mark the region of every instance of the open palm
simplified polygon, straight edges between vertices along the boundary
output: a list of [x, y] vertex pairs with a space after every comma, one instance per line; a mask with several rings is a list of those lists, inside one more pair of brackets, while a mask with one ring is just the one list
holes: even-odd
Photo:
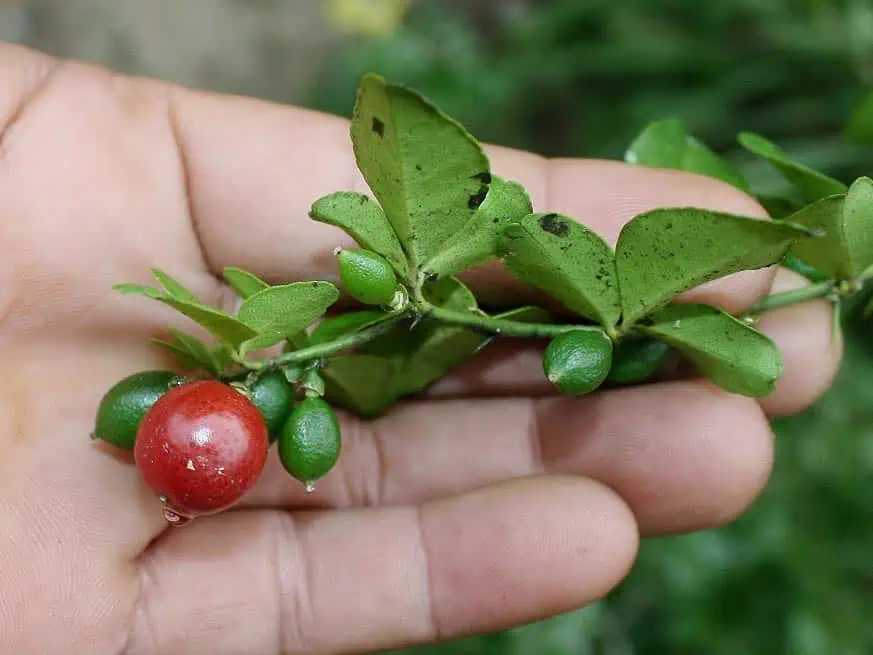
[[[149, 266], [165, 269], [211, 303], [228, 309], [237, 301], [214, 273], [231, 264], [253, 271], [270, 282], [335, 277], [332, 249], [348, 241], [338, 230], [306, 219], [310, 202], [331, 191], [364, 187], [354, 168], [345, 121], [246, 99], [197, 93], [48, 57], [11, 46], [0, 46], [0, 292], [0, 338], [4, 367], [0, 407], [0, 651], [6, 653], [246, 654], [359, 652], [497, 629], [580, 607], [608, 592], [632, 566], [639, 536], [707, 529], [730, 520], [746, 508], [769, 477], [772, 448], [767, 416], [796, 411], [813, 401], [829, 383], [840, 357], [829, 336], [830, 314], [825, 302], [773, 312], [760, 325], [783, 349], [787, 370], [774, 395], [761, 402], [723, 392], [703, 381], [683, 380], [574, 398], [549, 397], [534, 345], [496, 348], [438, 382], [425, 399], [402, 403], [377, 422], [361, 423], [344, 416], [344, 451], [338, 467], [308, 497], [271, 457], [261, 481], [237, 509], [168, 531], [157, 500], [144, 488], [132, 466], [88, 439], [99, 397], [117, 380], [134, 371], [170, 365], [148, 340], [170, 325], [191, 328], [163, 306], [112, 293], [116, 281], [147, 282]], [[640, 211], [659, 206], [692, 205], [760, 216], [758, 205], [729, 187], [696, 176], [581, 160], [550, 161], [525, 153], [491, 148], [494, 172], [519, 180], [531, 191], [535, 207], [575, 215], [613, 241], [623, 223]], [[795, 277], [771, 271], [746, 272], [696, 290], [696, 296], [736, 311]], [[524, 291], [493, 266], [468, 277], [480, 295], [502, 298]]]

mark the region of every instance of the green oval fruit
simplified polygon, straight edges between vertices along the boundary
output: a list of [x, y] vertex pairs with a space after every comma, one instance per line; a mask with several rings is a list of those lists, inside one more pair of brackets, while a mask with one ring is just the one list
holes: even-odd
[[388, 261], [380, 255], [367, 249], [358, 249], [350, 250], [340, 249], [337, 254], [340, 278], [344, 286], [350, 295], [361, 303], [372, 305], [387, 305], [393, 300], [397, 287], [397, 280], [395, 272]]
[[569, 395], [582, 395], [597, 389], [607, 377], [612, 363], [612, 342], [606, 334], [599, 330], [573, 330], [560, 335], [551, 341], [545, 352], [543, 362], [544, 370], [549, 380], [563, 393]]
[[307, 397], [295, 406], [282, 431], [279, 441], [279, 454], [283, 467], [293, 476], [305, 484], [307, 489], [311, 489], [314, 482], [330, 471], [338, 460], [341, 448], [341, 436], [339, 424], [336, 414], [329, 404], [319, 397]]
[[261, 377], [251, 386], [248, 394], [250, 399], [259, 410], [263, 416], [269, 432], [271, 443], [275, 442], [278, 438], [286, 421], [292, 410], [294, 399], [294, 389], [280, 370]]
[[103, 397], [98, 407], [93, 437], [107, 442], [124, 449], [130, 449], [134, 447], [137, 431], [144, 417], [161, 396], [177, 383], [179, 378], [175, 372], [156, 370], [140, 372], [129, 376], [116, 383]]
[[606, 380], [618, 384], [633, 384], [641, 382], [652, 376], [662, 367], [668, 356], [670, 349], [669, 345], [657, 340], [649, 338], [632, 338], [618, 343], [614, 348], [612, 366]]

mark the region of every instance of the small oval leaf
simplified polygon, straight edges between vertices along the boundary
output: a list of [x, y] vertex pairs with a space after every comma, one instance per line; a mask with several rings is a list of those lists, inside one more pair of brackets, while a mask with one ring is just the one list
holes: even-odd
[[234, 267], [228, 267], [223, 270], [223, 276], [225, 280], [234, 290], [238, 295], [244, 299], [268, 288], [270, 285], [251, 273], [242, 269]]
[[782, 148], [763, 137], [753, 133], [746, 132], [740, 134], [738, 138], [740, 145], [752, 153], [766, 160], [773, 166], [790, 182], [796, 187], [808, 202], [813, 202], [825, 197], [846, 192], [848, 187], [843, 183], [820, 172], [791, 160]]
[[847, 125], [846, 130], [847, 136], [852, 140], [863, 145], [873, 145], [873, 91], [870, 91], [857, 106]]
[[168, 295], [184, 302], [195, 304], [202, 304], [202, 302], [190, 291], [180, 283], [162, 270], [155, 268], [151, 268], [151, 273], [164, 289]]
[[642, 213], [625, 225], [619, 237], [616, 249], [616, 260], [623, 313], [623, 324], [628, 325], [652, 311], [668, 303], [679, 293], [704, 283], [739, 271], [765, 267], [779, 262], [795, 241], [808, 236], [808, 232], [791, 224], [691, 208], [665, 208]]
[[320, 281], [300, 282], [271, 287], [255, 294], [244, 301], [239, 311], [239, 319], [256, 331], [258, 336], [247, 341], [240, 350], [243, 355], [248, 352], [269, 347], [285, 339], [293, 338], [325, 313], [328, 308], [339, 299], [339, 291], [332, 283]]
[[792, 247], [791, 252], [814, 267], [834, 277], [853, 278], [873, 264], [873, 181], [869, 178], [858, 178], [847, 193], [828, 197], [811, 204], [788, 217], [788, 221], [824, 231], [824, 237], [809, 241], [799, 241]]
[[323, 197], [314, 203], [310, 212], [310, 217], [317, 221], [336, 226], [342, 229], [364, 247], [380, 254], [390, 263], [400, 277], [405, 280], [408, 276], [408, 267], [405, 254], [391, 224], [380, 207], [370, 198], [364, 194], [353, 192], [337, 192]]
[[387, 84], [377, 75], [365, 75], [360, 84], [353, 112], [351, 135], [358, 167], [383, 209], [406, 253], [412, 272], [439, 250], [447, 240], [464, 227], [486, 197], [490, 177], [488, 160], [479, 144], [461, 125], [444, 114], [418, 93], [406, 88]]
[[634, 140], [625, 155], [625, 162], [652, 167], [681, 170], [703, 175], [726, 182], [748, 192], [748, 184], [742, 175], [731, 163], [719, 156], [701, 142], [687, 132], [682, 121], [676, 117], [653, 122], [646, 126]]
[[663, 309], [638, 324], [639, 331], [665, 342], [679, 350], [705, 375], [716, 384], [727, 391], [754, 397], [766, 396], [772, 392], [782, 371], [782, 357], [776, 345], [764, 334], [715, 307], [699, 304], [678, 304]]
[[507, 227], [501, 240], [501, 254], [508, 269], [521, 280], [542, 289], [560, 301], [571, 310], [608, 328], [615, 326], [620, 316], [620, 302], [613, 250], [599, 235], [569, 217], [554, 213], [529, 214], [520, 221]]

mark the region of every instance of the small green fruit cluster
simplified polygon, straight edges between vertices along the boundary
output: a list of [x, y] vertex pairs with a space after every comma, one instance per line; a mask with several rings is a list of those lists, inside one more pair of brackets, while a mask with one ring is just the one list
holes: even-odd
[[249, 385], [240, 379], [228, 384], [214, 380], [193, 380], [182, 378], [170, 371], [155, 370], [136, 373], [121, 380], [104, 395], [98, 407], [93, 437], [122, 449], [132, 451], [142, 479], [165, 503], [164, 515], [173, 525], [181, 525], [195, 516], [220, 511], [234, 504], [251, 488], [262, 470], [269, 444], [277, 441], [281, 463], [290, 474], [302, 482], [308, 490], [336, 464], [341, 450], [341, 432], [335, 411], [307, 385], [306, 397], [296, 402], [294, 389], [282, 372], [275, 371], [262, 376]]

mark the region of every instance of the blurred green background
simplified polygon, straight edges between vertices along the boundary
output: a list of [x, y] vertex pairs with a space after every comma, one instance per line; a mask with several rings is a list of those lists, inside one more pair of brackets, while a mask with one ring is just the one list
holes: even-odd
[[[873, 149], [850, 145], [842, 136], [843, 125], [873, 80], [873, 0], [738, 0], [706, 3], [699, 0], [418, 0], [284, 0], [189, 2], [146, 0], [0, 1], [0, 36], [61, 55], [90, 59], [126, 71], [157, 76], [194, 86], [254, 95], [348, 115], [359, 75], [368, 70], [414, 85], [483, 139], [553, 155], [619, 158], [635, 133], [648, 121], [673, 115], [682, 117], [692, 132], [736, 163], [761, 188], [776, 190], [782, 182], [764, 164], [749, 159], [736, 148], [736, 132], [752, 129], [782, 144], [796, 159], [845, 180], [873, 172]], [[631, 655], [636, 654], [860, 655], [873, 653], [873, 344], [873, 328], [853, 320], [847, 329], [846, 363], [831, 393], [803, 415], [777, 422], [777, 461], [773, 479], [760, 501], [741, 519], [727, 527], [694, 535], [646, 541], [632, 576], [604, 601], [578, 612], [516, 630], [407, 652], [449, 654]]]

